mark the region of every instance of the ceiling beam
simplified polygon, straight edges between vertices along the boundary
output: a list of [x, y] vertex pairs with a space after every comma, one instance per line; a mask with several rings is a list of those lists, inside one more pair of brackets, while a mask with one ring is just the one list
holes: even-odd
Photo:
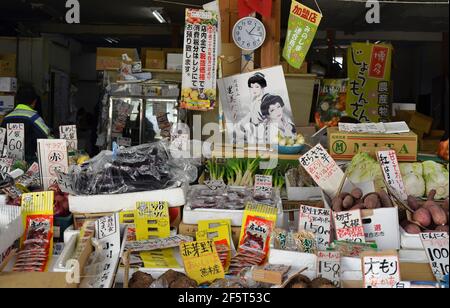
[[70, 35], [81, 35], [85, 34], [94, 35], [115, 35], [119, 36], [134, 35], [141, 35], [145, 36], [152, 35], [172, 35], [173, 31], [171, 27], [175, 26], [170, 24], [158, 25], [159, 24], [151, 25], [116, 25], [94, 24], [75, 24], [53, 23], [26, 23], [27, 27], [35, 32], [44, 33], [54, 33]]
[[[384, 41], [413, 41], [442, 42], [443, 38], [441, 32], [417, 32], [395, 31], [366, 31], [358, 32], [351, 34], [346, 33], [343, 31], [336, 31], [336, 40], [361, 40]], [[320, 39], [325, 40], [327, 36], [325, 31], [318, 31], [315, 39]]]

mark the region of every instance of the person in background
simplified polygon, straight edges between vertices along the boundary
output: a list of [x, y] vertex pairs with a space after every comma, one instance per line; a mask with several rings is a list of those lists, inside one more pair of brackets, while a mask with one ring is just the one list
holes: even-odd
[[39, 114], [35, 109], [40, 98], [36, 93], [33, 86], [27, 84], [21, 86], [18, 91], [16, 97], [16, 106], [14, 110], [6, 116], [1, 124], [2, 127], [6, 128], [8, 123], [23, 123], [25, 130], [25, 160], [28, 162], [36, 161], [37, 153], [37, 139], [49, 139], [51, 131]]

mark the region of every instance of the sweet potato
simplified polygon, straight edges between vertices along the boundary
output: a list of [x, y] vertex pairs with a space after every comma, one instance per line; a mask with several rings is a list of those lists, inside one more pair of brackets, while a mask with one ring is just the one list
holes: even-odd
[[361, 199], [363, 197], [363, 193], [361, 189], [359, 188], [354, 188], [351, 193], [351, 196], [356, 200]]
[[435, 197], [435, 196], [437, 193], [438, 192], [434, 189], [430, 191], [427, 197], [428, 201], [434, 201]]
[[346, 196], [350, 195], [350, 194], [346, 192], [341, 192], [343, 193], [340, 193], [338, 197], [342, 199], [343, 200], [344, 200]]
[[443, 204], [443, 209], [448, 212], [449, 210], [449, 198], [445, 199], [445, 200]]
[[380, 199], [378, 194], [376, 193], [371, 193], [364, 198], [364, 205], [366, 209], [375, 209], [381, 207]]
[[443, 210], [441, 206], [437, 205], [435, 205], [429, 209], [429, 211], [432, 217], [434, 223], [439, 226], [442, 225], [446, 225], [448, 222], [447, 216], [445, 211]]
[[415, 211], [419, 209], [420, 207], [420, 206], [417, 200], [414, 196], [408, 196], [407, 201], [408, 206], [413, 210]]
[[421, 232], [421, 231], [420, 227], [415, 224], [411, 223], [408, 223], [404, 228], [405, 231], [409, 234], [420, 234]]
[[344, 209], [348, 209], [352, 207], [353, 206], [355, 202], [354, 198], [350, 195], [347, 195], [343, 200], [343, 204], [342, 204]]
[[390, 208], [394, 206], [392, 202], [392, 201], [389, 196], [385, 190], [380, 190], [378, 193], [381, 202], [381, 206], [385, 208]]
[[339, 197], [335, 197], [332, 201], [332, 210], [336, 212], [341, 212], [343, 209], [342, 202], [343, 204], [343, 199], [342, 199]]
[[449, 233], [449, 225], [444, 225], [440, 226], [437, 226], [435, 229], [435, 231], [440, 232], [445, 232]]
[[357, 210], [361, 210], [365, 208], [364, 204], [365, 203], [361, 202], [356, 204], [350, 209], [350, 211]]
[[419, 223], [421, 226], [426, 227], [430, 226], [432, 222], [431, 214], [428, 209], [421, 207], [423, 208], [418, 209], [413, 215], [413, 219], [414, 221]]
[[434, 201], [430, 200], [426, 201], [422, 206], [422, 208], [429, 210], [437, 204]]

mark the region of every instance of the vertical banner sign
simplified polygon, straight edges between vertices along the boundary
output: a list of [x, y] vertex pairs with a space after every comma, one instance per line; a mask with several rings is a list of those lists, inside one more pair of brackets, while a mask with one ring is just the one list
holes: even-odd
[[383, 253], [363, 254], [362, 259], [362, 267], [364, 283], [364, 288], [395, 288], [401, 280], [400, 277], [400, 270], [399, 266], [400, 264], [398, 256], [396, 252], [388, 253], [381, 252]]
[[399, 166], [395, 150], [390, 150], [388, 151], [377, 151], [377, 158], [381, 166], [382, 171], [387, 184], [393, 189], [402, 200], [407, 200], [407, 195], [406, 191]]
[[365, 243], [365, 237], [360, 210], [353, 210], [355, 211], [342, 212], [338, 212], [333, 213], [334, 221], [336, 232], [336, 239], [339, 241], [345, 241], [359, 243]]
[[346, 109], [347, 115], [355, 118], [361, 122], [371, 122], [375, 123], [382, 122], [389, 122], [390, 118], [390, 87], [391, 69], [392, 53], [393, 49], [391, 45], [377, 45], [365, 43], [353, 43], [348, 50], [348, 75], [349, 79]]
[[210, 282], [220, 279], [223, 279], [225, 274], [221, 262], [217, 253], [215, 245], [213, 241], [197, 241], [180, 244], [180, 252], [183, 260], [186, 273], [189, 277], [194, 280], [199, 284]]
[[205, 111], [213, 109], [217, 99], [216, 83], [217, 77], [218, 30], [218, 18], [217, 13], [210, 11], [191, 9], [186, 9], [186, 15], [184, 39], [182, 84], [181, 107], [185, 109]]
[[7, 147], [8, 157], [18, 160], [23, 160], [25, 157], [25, 151], [24, 147], [25, 143], [24, 137], [25, 139], [24, 124], [22, 123], [7, 123]]
[[6, 135], [7, 131], [5, 128], [0, 128], [0, 156], [3, 156], [4, 151], [4, 147], [6, 139]]
[[76, 125], [69, 125], [65, 126], [61, 126], [59, 127], [60, 131], [60, 139], [64, 139], [67, 140], [67, 146], [69, 151], [78, 149], [77, 129]]
[[255, 175], [254, 195], [270, 195], [272, 194], [273, 186], [272, 181], [273, 183], [273, 179], [272, 175]]
[[38, 139], [37, 144], [39, 162], [41, 179], [44, 189], [46, 190], [51, 186], [58, 183], [58, 173], [60, 172], [68, 174], [68, 165], [67, 144], [67, 140], [57, 139]]
[[330, 230], [331, 228], [331, 210], [312, 207], [301, 205], [300, 209], [299, 224], [298, 231], [306, 231], [314, 233], [316, 237], [318, 249], [321, 251], [326, 251], [330, 244], [331, 234]]
[[446, 232], [436, 232], [434, 233], [421, 233], [420, 237], [428, 258], [434, 275], [439, 282], [444, 281], [444, 276], [449, 274], [449, 234]]
[[320, 251], [317, 253], [318, 261], [317, 272], [319, 277], [322, 277], [331, 281], [332, 281], [335, 286], [339, 288], [341, 287], [340, 275], [341, 261], [341, 257], [339, 252], [331, 251]]
[[319, 187], [327, 193], [330, 198], [334, 198], [338, 189], [338, 187], [344, 177], [344, 173], [333, 159], [323, 147], [322, 145], [318, 144], [299, 159], [300, 163], [310, 175]]
[[116, 271], [118, 265], [121, 248], [120, 243], [120, 235], [119, 214], [117, 213], [111, 216], [107, 216], [100, 219], [95, 222], [95, 238], [102, 249], [95, 253], [99, 255], [93, 262], [93, 263], [86, 267], [85, 272], [86, 278], [82, 280], [80, 287], [83, 288], [111, 288], [113, 284]]
[[288, 29], [286, 41], [283, 52], [283, 56], [292, 67], [299, 69], [302, 65], [314, 38], [323, 15], [295, 1], [292, 1], [288, 25]]

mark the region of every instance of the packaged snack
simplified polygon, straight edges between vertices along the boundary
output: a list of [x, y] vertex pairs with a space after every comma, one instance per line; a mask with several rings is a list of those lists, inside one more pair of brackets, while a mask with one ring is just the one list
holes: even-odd
[[40, 192], [36, 193], [31, 193], [23, 194], [22, 199], [22, 210], [23, 224], [25, 228], [24, 234], [21, 240], [20, 247], [21, 249], [18, 255], [13, 271], [20, 271], [41, 272], [46, 271], [53, 248], [53, 192]]

